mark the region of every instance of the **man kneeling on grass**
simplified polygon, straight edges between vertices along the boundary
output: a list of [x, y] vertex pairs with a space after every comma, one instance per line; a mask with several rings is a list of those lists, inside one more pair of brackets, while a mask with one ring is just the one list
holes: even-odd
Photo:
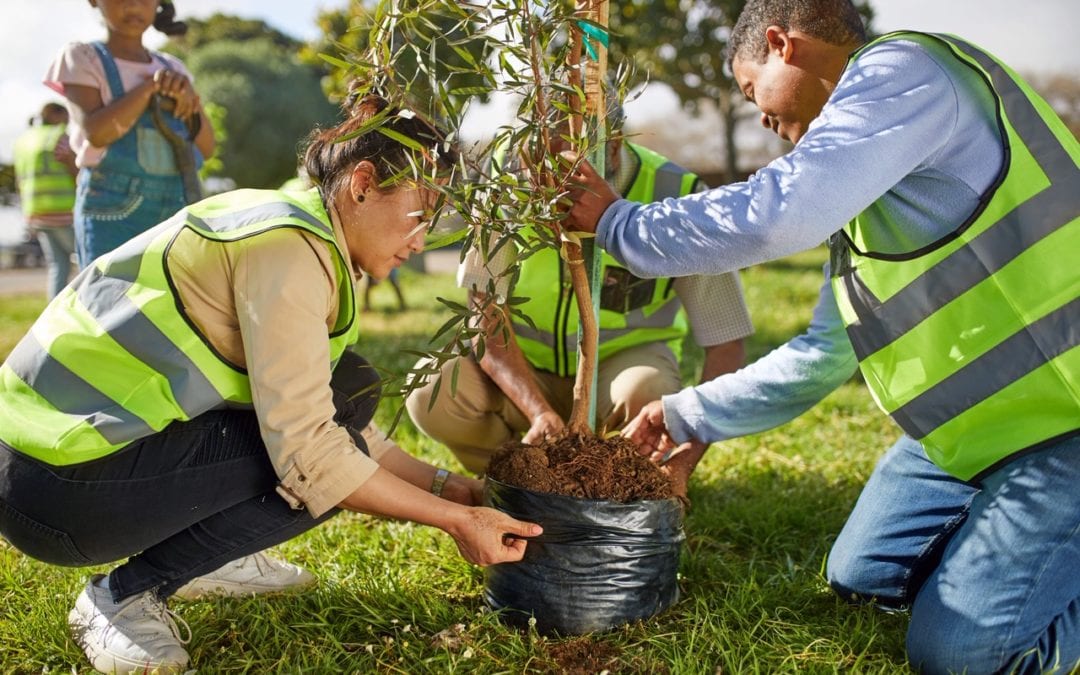
[[645, 206], [620, 199], [588, 165], [582, 165], [568, 224], [597, 234], [598, 243], [640, 277], [724, 272], [782, 257], [830, 240], [833, 255], [809, 331], [744, 369], [648, 404], [624, 431], [658, 459], [679, 445], [668, 466], [684, 482], [709, 443], [769, 429], [801, 414], [850, 377], [858, 364], [878, 404], [906, 432], [878, 463], [828, 558], [828, 581], [845, 599], [911, 609], [907, 654], [914, 668], [928, 673], [1068, 672], [1080, 665], [1080, 273], [1075, 258], [1080, 242], [1080, 144], [1043, 100], [992, 55], [954, 36], [901, 32], [866, 43], [861, 19], [849, 0], [749, 0], [730, 37], [730, 57], [735, 80], [762, 112], [761, 122], [796, 146], [743, 183]]

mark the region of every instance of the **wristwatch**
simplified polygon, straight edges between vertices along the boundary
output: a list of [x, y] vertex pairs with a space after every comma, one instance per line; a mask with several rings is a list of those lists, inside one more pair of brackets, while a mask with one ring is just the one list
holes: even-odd
[[429, 491], [436, 496], [441, 496], [443, 490], [450, 473], [447, 469], [438, 468], [435, 474]]

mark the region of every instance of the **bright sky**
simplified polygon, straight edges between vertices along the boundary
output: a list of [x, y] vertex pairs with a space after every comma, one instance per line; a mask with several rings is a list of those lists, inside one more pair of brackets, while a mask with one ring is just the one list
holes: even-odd
[[[1080, 48], [1061, 32], [1080, 25], [1080, 3], [1075, 0], [1029, 0], [1023, 3], [1012, 0], [870, 0], [878, 15], [874, 26], [882, 31], [904, 28], [957, 33], [987, 49], [1022, 72], [1065, 72], [1080, 77]], [[104, 38], [105, 32], [97, 11], [91, 8], [87, 0], [3, 0], [5, 21], [0, 22], [0, 141], [0, 162], [9, 162], [13, 141], [25, 127], [29, 117], [39, 111], [43, 103], [57, 98], [40, 83], [44, 72], [61, 45], [69, 41]], [[175, 0], [180, 17], [206, 17], [218, 11], [244, 17], [261, 18], [284, 32], [301, 39], [315, 38], [314, 19], [320, 9], [344, 6], [346, 0]], [[150, 47], [160, 43], [159, 34], [152, 30], [147, 33]]]

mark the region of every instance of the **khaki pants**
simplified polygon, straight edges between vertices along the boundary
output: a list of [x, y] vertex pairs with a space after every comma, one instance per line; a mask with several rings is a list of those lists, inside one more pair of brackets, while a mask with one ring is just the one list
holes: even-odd
[[[408, 397], [406, 405], [411, 418], [421, 431], [447, 446], [467, 469], [482, 474], [493, 453], [505, 442], [518, 438], [530, 428], [530, 422], [470, 357], [460, 361], [456, 390], [452, 395], [450, 384], [455, 361], [448, 361], [442, 368], [442, 384], [434, 405], [429, 409], [435, 379]], [[608, 430], [621, 429], [646, 403], [682, 389], [678, 363], [666, 343], [657, 342], [621, 350], [599, 364], [596, 419], [604, 421], [603, 428]], [[572, 404], [574, 378], [558, 376], [547, 371], [534, 371], [536, 383], [554, 410], [567, 420]]]

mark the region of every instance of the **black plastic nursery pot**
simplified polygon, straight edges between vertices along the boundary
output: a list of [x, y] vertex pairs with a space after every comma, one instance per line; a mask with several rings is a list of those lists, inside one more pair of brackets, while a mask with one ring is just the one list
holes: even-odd
[[625, 503], [584, 499], [531, 491], [487, 478], [485, 485], [485, 503], [518, 519], [538, 523], [545, 529], [541, 536], [529, 539], [523, 561], [486, 567], [484, 590], [485, 600], [508, 624], [525, 627], [533, 617], [536, 630], [545, 635], [575, 635], [612, 629], [630, 622], [651, 617], [673, 604], [678, 598], [677, 573], [680, 549], [685, 537], [682, 527], [683, 511], [676, 498]]

